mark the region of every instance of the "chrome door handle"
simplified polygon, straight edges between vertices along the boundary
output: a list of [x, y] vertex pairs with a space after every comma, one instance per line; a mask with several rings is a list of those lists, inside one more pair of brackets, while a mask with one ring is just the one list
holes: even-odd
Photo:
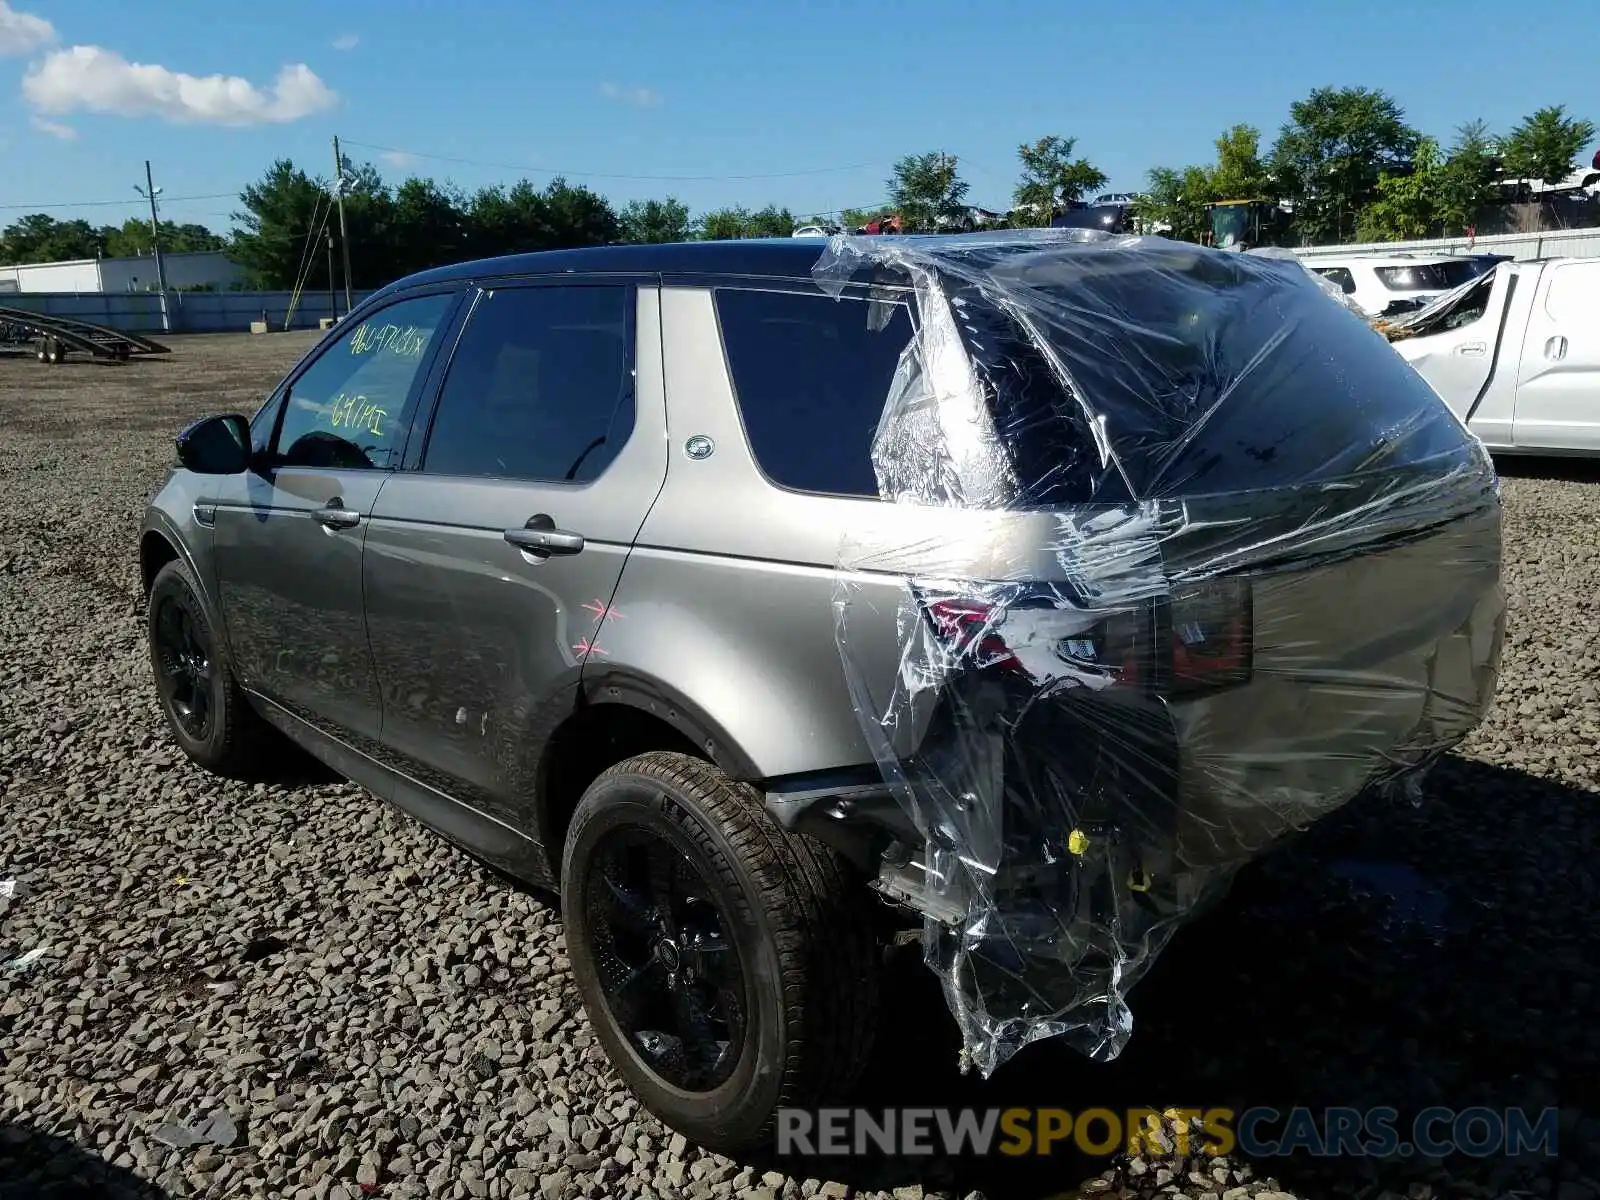
[[1545, 347], [1545, 355], [1547, 359], [1559, 361], [1565, 357], [1567, 346], [1567, 339], [1563, 336], [1558, 335], [1547, 340]]
[[351, 528], [359, 524], [362, 516], [359, 512], [341, 507], [343, 499], [336, 497], [324, 507], [315, 511], [316, 518], [326, 529], [335, 530]]

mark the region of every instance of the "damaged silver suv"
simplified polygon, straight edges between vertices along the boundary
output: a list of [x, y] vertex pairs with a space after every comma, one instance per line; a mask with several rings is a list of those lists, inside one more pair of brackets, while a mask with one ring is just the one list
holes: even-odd
[[219, 773], [252, 772], [283, 735], [505, 871], [560, 892], [572, 970], [599, 1041], [645, 1105], [675, 1130], [728, 1153], [767, 1141], [779, 1109], [843, 1096], [874, 1036], [882, 939], [918, 927], [973, 1062], [985, 1075], [1033, 1038], [1061, 1035], [1095, 1058], [1115, 1057], [1132, 1030], [1125, 996], [1175, 927], [1262, 849], [1373, 786], [1410, 780], [1481, 720], [1494, 686], [1503, 627], [1498, 483], [1484, 449], [1393, 351], [1295, 265], [1154, 239], [1044, 231], [922, 238], [759, 241], [561, 251], [464, 264], [406, 278], [367, 300], [308, 353], [255, 414], [208, 417], [180, 434], [177, 467], [150, 506], [140, 542], [152, 671], [174, 737], [193, 760]]

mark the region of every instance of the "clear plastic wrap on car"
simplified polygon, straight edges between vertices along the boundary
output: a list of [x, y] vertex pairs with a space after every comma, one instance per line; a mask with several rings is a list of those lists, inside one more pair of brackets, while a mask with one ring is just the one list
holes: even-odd
[[[1031, 1040], [1060, 1035], [1093, 1058], [1115, 1058], [1133, 1030], [1128, 994], [1177, 927], [1217, 896], [1240, 866], [1367, 790], [1413, 781], [1480, 722], [1493, 694], [1503, 625], [1498, 481], [1485, 450], [1389, 346], [1299, 263], [1145, 238], [1056, 229], [946, 238], [834, 236], [813, 274], [830, 295], [857, 288], [910, 307], [915, 333], [902, 354], [871, 449], [882, 501], [906, 508], [908, 537], [850, 531], [839, 545], [835, 594], [837, 643], [856, 710], [887, 784], [920, 837], [907, 868], [924, 915], [923, 950], [963, 1031], [965, 1057], [986, 1076]], [[895, 670], [885, 671], [878, 640], [892, 626], [899, 641]]]

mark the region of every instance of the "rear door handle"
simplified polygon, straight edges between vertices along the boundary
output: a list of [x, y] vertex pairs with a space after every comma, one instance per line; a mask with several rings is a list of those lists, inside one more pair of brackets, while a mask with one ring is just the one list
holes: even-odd
[[573, 555], [582, 551], [586, 542], [581, 534], [557, 528], [549, 514], [538, 514], [528, 520], [524, 527], [504, 530], [503, 536], [508, 543], [542, 558], [554, 555]]
[[332, 530], [352, 528], [360, 523], [363, 514], [356, 511], [343, 508], [342, 498], [334, 497], [323, 508], [316, 510], [315, 515], [318, 521], [326, 528]]
[[1558, 335], [1547, 340], [1545, 347], [1545, 358], [1553, 360], [1560, 360], [1564, 358], [1567, 350], [1567, 338]]
[[1463, 356], [1480, 357], [1486, 353], [1487, 345], [1483, 342], [1473, 342], [1460, 345], [1456, 349], [1456, 354]]

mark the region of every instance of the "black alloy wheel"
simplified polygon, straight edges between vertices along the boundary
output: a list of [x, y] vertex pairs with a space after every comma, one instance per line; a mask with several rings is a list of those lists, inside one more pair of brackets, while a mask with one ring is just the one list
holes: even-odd
[[588, 877], [585, 898], [589, 919], [589, 946], [612, 1017], [649, 1068], [668, 1085], [688, 1092], [708, 1092], [729, 1079], [743, 1049], [747, 1002], [738, 951], [728, 934], [728, 919], [712, 896], [712, 889], [691, 859], [671, 844], [637, 827], [621, 827], [604, 834], [595, 847], [595, 864]]
[[258, 779], [267, 760], [265, 752], [273, 739], [273, 732], [254, 711], [233, 676], [225, 653], [186, 565], [181, 559], [165, 564], [153, 579], [147, 602], [147, 633], [151, 668], [163, 714], [177, 742], [189, 758], [207, 770], [226, 777]]
[[648, 1111], [672, 1129], [714, 1152], [733, 1155], [772, 1146], [780, 1108], [811, 1107], [846, 1096], [866, 1061], [875, 1033], [882, 961], [867, 885], [840, 855], [812, 837], [783, 830], [765, 809], [759, 792], [700, 759], [678, 752], [651, 751], [609, 767], [587, 788], [568, 824], [561, 869], [562, 910], [569, 960], [590, 1024], [614, 1068]]
[[153, 615], [155, 653], [158, 669], [157, 682], [159, 694], [171, 720], [189, 737], [198, 742], [205, 742], [210, 735], [216, 707], [212, 698], [214, 675], [209, 634], [195, 614], [187, 597], [169, 594], [161, 599]]

